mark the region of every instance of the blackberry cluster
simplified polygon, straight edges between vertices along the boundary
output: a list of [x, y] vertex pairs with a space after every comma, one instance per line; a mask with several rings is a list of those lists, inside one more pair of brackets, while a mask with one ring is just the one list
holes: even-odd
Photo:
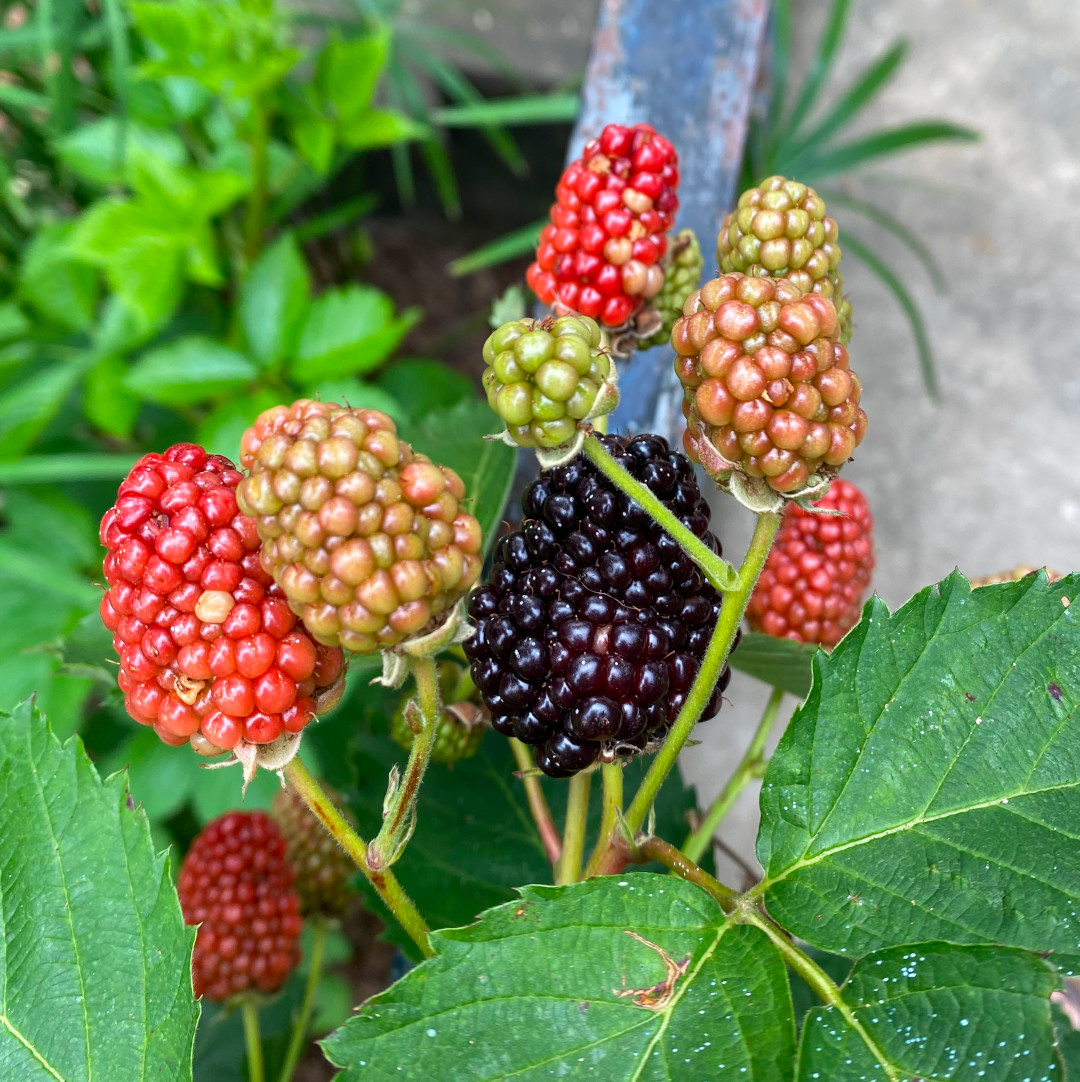
[[[544, 773], [558, 778], [572, 775], [601, 759], [608, 761], [654, 746], [670, 728], [695, 678], [720, 609], [721, 598], [675, 541], [636, 503], [614, 488], [583, 455], [541, 475], [523, 495], [524, 522], [497, 545], [492, 573], [469, 603], [476, 630], [465, 646], [473, 677], [499, 732], [537, 746], [536, 763]], [[655, 434], [634, 437], [600, 436], [610, 455], [661, 499], [691, 531], [719, 554], [719, 543], [709, 529], [710, 510], [701, 495], [689, 460]], [[716, 713], [731, 674], [726, 666], [702, 717]]]

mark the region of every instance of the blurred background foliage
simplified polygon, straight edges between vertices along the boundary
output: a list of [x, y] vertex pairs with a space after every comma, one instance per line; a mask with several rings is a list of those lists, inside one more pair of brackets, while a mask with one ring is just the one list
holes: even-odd
[[[440, 25], [399, 0], [342, 0], [333, 16], [273, 0], [39, 0], [5, 5], [0, 33], [0, 710], [34, 692], [60, 736], [80, 731], [90, 752], [110, 769], [128, 765], [161, 843], [185, 843], [204, 820], [235, 804], [236, 778], [226, 771], [199, 780], [197, 759], [164, 747], [120, 709], [108, 638], [97, 617], [100, 570], [97, 524], [128, 467], [140, 454], [189, 439], [234, 458], [243, 429], [266, 407], [305, 395], [383, 408], [422, 451], [462, 472], [490, 540], [503, 514], [515, 461], [509, 448], [475, 438], [496, 424], [477, 392], [479, 348], [493, 303], [504, 319], [524, 311], [521, 276], [559, 172], [579, 97], [573, 89], [529, 86], [484, 41]], [[743, 169], [747, 183], [777, 171], [821, 184], [834, 213], [850, 210], [900, 237], [931, 275], [938, 273], [927, 247], [880, 207], [845, 197], [842, 177], [865, 162], [933, 140], [971, 138], [966, 130], [938, 120], [852, 138], [844, 132], [903, 62], [903, 44], [888, 49], [847, 89], [830, 86], [848, 12], [848, 0], [834, 0], [816, 58], [801, 83], [788, 77], [792, 18], [787, 0], [776, 0], [770, 73], [775, 93], [756, 118]], [[357, 742], [358, 712], [384, 709], [356, 662], [345, 702], [308, 738], [313, 765], [341, 768], [340, 747]], [[845, 248], [877, 269], [922, 335], [918, 313], [896, 273], [845, 225]], [[253, 807], [269, 801], [275, 781], [263, 779], [247, 797]], [[932, 386], [929, 350], [922, 344], [925, 375]]]

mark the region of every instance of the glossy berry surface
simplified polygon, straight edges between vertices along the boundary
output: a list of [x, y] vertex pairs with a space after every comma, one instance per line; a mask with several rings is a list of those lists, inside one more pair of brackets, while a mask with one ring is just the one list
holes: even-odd
[[162, 740], [175, 746], [190, 743], [199, 753], [211, 755], [235, 749], [239, 743], [268, 744], [286, 732], [298, 733], [321, 711], [336, 702], [345, 681], [342, 651], [318, 645], [291, 611], [281, 592], [260, 565], [256, 524], [239, 510], [235, 493], [242, 475], [226, 457], [210, 455], [195, 444], [178, 444], [162, 454], [148, 454], [138, 461], [120, 486], [116, 502], [101, 520], [100, 539], [108, 551], [103, 568], [108, 588], [99, 608], [120, 660], [119, 682], [129, 714], [141, 724], [152, 726]]
[[593, 415], [600, 389], [611, 373], [611, 361], [601, 346], [601, 330], [595, 321], [584, 317], [564, 316], [557, 319], [524, 319], [504, 323], [489, 336], [483, 348], [484, 363], [483, 384], [490, 407], [506, 424], [510, 435], [520, 447], [554, 448], [566, 443], [575, 435], [579, 422]]
[[870, 583], [874, 566], [873, 521], [865, 496], [853, 483], [835, 479], [824, 497], [813, 506], [840, 514], [816, 514], [791, 503], [787, 506], [778, 534], [746, 611], [747, 623], [756, 631], [832, 648], [859, 619], [863, 597]]
[[251, 473], [239, 486], [240, 507], [256, 519], [263, 566], [280, 586], [296, 614], [319, 642], [371, 654], [424, 632], [474, 585], [481, 568], [481, 531], [477, 519], [461, 507], [466, 489], [455, 471], [436, 465], [398, 438], [394, 421], [382, 412], [305, 399], [263, 412], [242, 439], [241, 462]]
[[566, 169], [558, 185], [550, 223], [542, 230], [535, 260], [527, 272], [527, 283], [543, 303], [555, 308], [559, 314], [575, 313], [593, 318], [607, 327], [622, 327], [646, 299], [658, 294], [664, 277], [661, 262], [678, 205], [678, 159], [672, 144], [648, 125], [627, 126], [611, 124], [585, 146], [583, 154]]
[[[341, 918], [346, 915], [355, 897], [348, 884], [356, 868], [339, 844], [292, 789], [285, 788], [276, 793], [272, 803], [271, 814], [287, 845], [287, 860], [296, 876], [296, 891], [299, 897], [301, 914], [305, 917]], [[324, 785], [330, 799], [340, 807], [340, 801], [334, 792]]]
[[837, 341], [836, 313], [831, 301], [815, 293], [805, 294], [788, 280], [729, 274], [714, 278], [690, 295], [672, 332], [671, 343], [677, 354], [675, 370], [683, 386], [687, 452], [720, 479], [734, 470], [764, 481], [775, 494], [798, 494], [816, 477], [832, 477], [847, 461], [866, 433], [867, 417], [860, 405], [861, 384], [851, 369], [846, 348]]
[[295, 876], [286, 859], [286, 841], [266, 813], [233, 811], [210, 822], [193, 841], [180, 869], [177, 891], [186, 924], [199, 926], [193, 954], [192, 969], [195, 994], [220, 1003], [245, 993], [270, 994], [280, 989], [300, 961], [299, 939], [303, 928], [299, 898], [294, 887]]
[[847, 343], [850, 329], [851, 303], [844, 297], [837, 223], [827, 213], [825, 201], [811, 187], [780, 176], [772, 176], [741, 193], [736, 209], [726, 217], [718, 236], [717, 260], [722, 273], [739, 272], [752, 276], [782, 277], [790, 280], [804, 292], [815, 292], [831, 300], [836, 308], [841, 342]]
[[664, 263], [664, 277], [661, 289], [651, 302], [661, 321], [656, 334], [642, 343], [644, 347], [667, 345], [675, 322], [681, 316], [683, 307], [689, 295], [698, 287], [704, 267], [704, 258], [694, 232], [685, 228], [671, 238], [668, 255]]
[[[475, 681], [498, 731], [536, 746], [536, 764], [549, 776], [569, 776], [596, 762], [636, 753], [663, 738], [677, 714], [698, 671], [722, 601], [684, 552], [637, 504], [616, 490], [583, 455], [567, 464], [541, 474], [523, 496], [524, 522], [497, 545], [491, 574], [471, 598], [469, 611], [477, 630], [464, 646]], [[701, 495], [689, 461], [657, 435], [633, 437], [601, 436], [600, 440], [617, 461], [653, 491], [694, 534], [719, 553], [719, 544], [708, 528], [710, 511]], [[726, 667], [702, 717], [714, 715], [730, 676]]]

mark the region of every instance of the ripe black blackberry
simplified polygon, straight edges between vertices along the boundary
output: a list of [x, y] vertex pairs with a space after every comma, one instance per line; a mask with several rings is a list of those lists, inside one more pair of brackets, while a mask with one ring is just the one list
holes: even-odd
[[[681, 547], [635, 502], [618, 490], [581, 454], [570, 463], [542, 473], [521, 500], [525, 518], [518, 529], [498, 543], [489, 580], [472, 595], [469, 611], [477, 629], [464, 648], [496, 730], [538, 747], [536, 763], [550, 777], [569, 777], [600, 759], [607, 761], [655, 746], [671, 726], [699, 669], [722, 601]], [[655, 434], [634, 437], [600, 436], [607, 451], [637, 479], [647, 485], [691, 531], [719, 554], [720, 544], [708, 528], [710, 515], [688, 459]], [[731, 672], [725, 667], [702, 717], [716, 713]]]

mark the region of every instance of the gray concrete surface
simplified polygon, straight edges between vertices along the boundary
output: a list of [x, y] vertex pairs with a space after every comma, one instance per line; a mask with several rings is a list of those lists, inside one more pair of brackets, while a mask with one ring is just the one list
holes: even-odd
[[[847, 475], [866, 490], [876, 519], [878, 593], [893, 607], [958, 565], [971, 576], [1026, 563], [1080, 569], [1080, 148], [1080, 3], [1063, 0], [855, 0], [835, 90], [898, 37], [910, 39], [910, 56], [897, 79], [866, 112], [861, 128], [880, 128], [931, 116], [946, 117], [980, 130], [983, 142], [973, 146], [944, 144], [915, 152], [850, 179], [851, 193], [882, 201], [929, 243], [950, 278], [949, 292], [939, 294], [898, 242], [853, 216], [840, 216], [841, 230], [854, 229], [902, 272], [925, 315], [939, 364], [944, 401], [933, 405], [922, 388], [910, 335], [899, 308], [867, 270], [848, 257], [843, 269], [856, 308], [852, 360], [863, 381], [870, 431]], [[492, 0], [486, 5], [457, 3], [452, 18], [482, 33], [531, 75], [561, 80], [583, 66], [596, 4], [569, 0]], [[744, 749], [768, 693], [761, 686], [736, 676], [721, 716], [700, 728], [701, 744], [685, 753], [682, 768], [706, 802], [716, 793]], [[725, 837], [739, 852], [750, 854], [757, 820], [757, 788], [745, 794], [729, 820]], [[796, 0], [797, 59], [804, 63], [824, 18], [827, 0]], [[721, 516], [725, 550], [732, 559], [744, 549], [750, 518], [728, 506]], [[721, 860], [723, 873], [734, 883], [739, 873]]]

